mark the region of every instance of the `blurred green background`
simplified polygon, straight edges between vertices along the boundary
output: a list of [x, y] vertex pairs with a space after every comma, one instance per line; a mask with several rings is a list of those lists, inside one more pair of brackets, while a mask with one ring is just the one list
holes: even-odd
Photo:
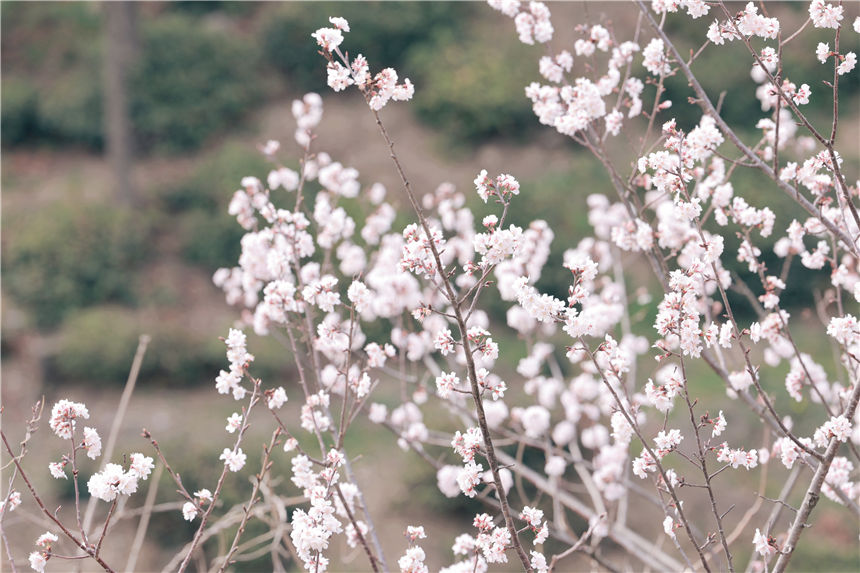
[[[539, 79], [536, 62], [543, 50], [518, 43], [512, 22], [482, 4], [438, 2], [300, 3], [203, 2], [139, 3], [134, 8], [133, 62], [127, 67], [128, 115], [133, 150], [131, 201], [119, 190], [107, 158], [106, 80], [107, 20], [103, 3], [1, 2], [2, 30], [2, 349], [5, 405], [22, 416], [36, 396], [60, 397], [73, 389], [105, 397], [122, 388], [140, 332], [154, 337], [139, 379], [143, 392], [185, 391], [202, 400], [225, 361], [220, 340], [236, 316], [209, 280], [215, 268], [236, 264], [242, 231], [225, 208], [242, 175], [265, 176], [268, 164], [255, 147], [271, 137], [293, 152], [289, 101], [311, 90], [326, 98], [320, 148], [362, 171], [362, 184], [383, 180], [396, 203], [397, 180], [375, 142], [377, 135], [355, 93], [333, 96], [325, 84], [325, 68], [310, 34], [338, 14], [352, 25], [344, 46], [352, 53], [364, 53], [373, 69], [392, 66], [417, 85], [414, 102], [387, 107], [385, 112], [418, 189], [427, 190], [448, 179], [463, 189], [480, 215], [486, 208], [471, 194], [471, 181], [481, 168], [517, 176], [528, 199], [515, 202], [511, 222], [524, 226], [537, 217], [547, 220], [557, 235], [540, 287], [561, 297], [567, 293], [569, 272], [560, 267], [562, 253], [589, 234], [584, 198], [592, 192], [613, 194], [605, 173], [587, 154], [536, 121], [522, 87]], [[696, 65], [705, 88], [715, 100], [723, 91], [725, 118], [754, 142], [756, 121], [762, 117], [744, 48], [738, 44], [706, 50]], [[809, 31], [785, 52], [786, 68], [814, 87], [809, 112], [816, 126], [829, 126], [831, 104], [821, 83], [829, 74], [812, 56], [817, 41], [828, 41], [825, 31]], [[767, 262], [777, 263], [769, 249], [792, 218], [802, 216], [756, 173], [741, 170], [734, 179], [736, 191], [777, 212], [776, 235], [760, 244]], [[625, 38], [633, 32], [636, 10], [615, 4], [569, 3], [552, 6], [558, 22], [612, 22]], [[841, 79], [843, 140], [854, 155], [846, 158], [845, 173], [856, 174], [860, 83], [856, 71]], [[826, 286], [824, 273], [806, 271], [795, 261], [792, 285], [782, 298], [792, 313], [812, 321], [813, 292]], [[291, 381], [294, 364], [275, 340], [254, 340], [258, 376]], [[665, 84], [674, 106], [657, 121], [675, 117], [685, 129], [699, 122], [700, 110], [686, 101], [692, 92], [678, 75]], [[666, 25], [683, 50], [699, 48], [708, 23], [673, 14]], [[627, 278], [629, 293], [643, 287], [658, 296], [648, 270], [632, 266]], [[520, 341], [499, 334], [509, 360], [499, 368], [510, 373], [525, 351]], [[785, 23], [800, 24], [805, 16], [805, 4], [784, 2], [777, 7]], [[574, 26], [558, 27], [555, 49], [572, 48]], [[704, 395], [722, 395], [722, 384], [703, 371]], [[651, 326], [654, 304], [637, 308], [643, 334]], [[835, 567], [854, 567], [851, 555], [828, 553]], [[486, 297], [494, 321], [503, 323], [505, 307]], [[843, 50], [860, 51], [856, 33], [843, 34]], [[733, 299], [746, 321], [754, 316], [742, 296]], [[830, 352], [817, 336], [800, 334], [820, 352]], [[204, 454], [180, 462], [191, 476]], [[725, 264], [745, 278], [749, 274], [728, 255]], [[433, 484], [432, 474], [419, 473], [407, 479]], [[739, 241], [729, 233], [726, 251], [731, 254]], [[463, 518], [463, 506], [443, 509]], [[653, 98], [654, 86], [647, 86], [644, 101]], [[820, 556], [800, 553], [812, 563]]]

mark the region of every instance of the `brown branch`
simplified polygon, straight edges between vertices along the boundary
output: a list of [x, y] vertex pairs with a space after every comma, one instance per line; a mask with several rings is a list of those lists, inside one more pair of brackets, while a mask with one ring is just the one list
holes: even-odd
[[554, 555], [551, 559], [548, 569], [548, 573], [553, 573], [557, 564], [560, 560], [581, 549], [584, 544], [591, 535], [596, 527], [602, 520], [606, 518], [606, 514], [600, 514], [597, 519], [592, 522], [588, 529], [579, 539], [576, 543], [562, 553]]
[[114, 573], [112, 568], [105, 563], [103, 559], [95, 554], [94, 548], [90, 547], [77, 537], [46, 507], [21, 466], [19, 460], [15, 458], [5, 434], [1, 429], [0, 436], [7, 451], [12, 458], [20, 476], [27, 486], [34, 499], [41, 510], [52, 522], [56, 524], [65, 535], [79, 548], [85, 552], [88, 556], [93, 558], [104, 570], [110, 573]]
[[467, 330], [458, 301], [448, 278], [444, 272], [444, 268], [429, 225], [419, 205], [409, 182], [394, 150], [394, 143], [389, 136], [377, 111], [372, 111], [381, 133], [389, 148], [391, 158], [395, 165], [408, 198], [424, 231], [449, 301], [453, 307], [464, 348], [464, 353], [467, 364], [467, 371], [478, 416], [479, 427], [482, 433], [486, 455], [500, 502], [501, 510], [515, 550], [526, 571], [531, 573], [533, 569], [522, 545], [511, 515], [506, 493], [502, 484], [498, 462], [484, 411], [480, 390], [478, 386], [476, 370], [467, 335]]
[[[143, 333], [139, 338], [138, 344], [129, 374], [115, 414], [105, 447], [102, 453], [102, 461], [99, 471], [103, 471], [113, 454], [120, 428], [137, 381], [144, 357], [151, 337]], [[95, 498], [91, 497], [87, 505], [83, 521], [83, 531], [89, 531], [96, 509], [96, 503]]]
[[642, 434], [640, 429], [634, 418], [628, 412], [620, 398], [597, 361], [595, 355], [580, 336], [579, 342], [590, 358], [601, 377], [602, 381], [613, 397], [619, 410], [638, 438], [658, 470], [674, 503], [680, 519], [691, 542], [696, 548], [703, 567], [707, 572], [712, 571], [701, 548], [696, 540], [690, 524], [685, 515], [680, 501], [662, 464]]
[[[804, 496], [803, 501], [789, 530], [787, 538], [774, 569], [774, 573], [783, 573], [788, 565], [794, 550], [806, 524], [808, 518], [819, 499], [821, 488], [825, 481], [826, 476], [838, 449], [840, 442], [833, 436], [824, 455]], [[844, 413], [845, 417], [852, 420], [860, 399], [860, 383], [855, 383], [849, 402], [848, 407]]]
[[686, 65], [677, 49], [665, 33], [654, 20], [642, 0], [634, 0], [644, 14], [657, 35], [661, 38], [677, 60], [678, 64], [697, 96], [697, 102], [704, 112], [711, 116], [725, 136], [760, 170], [772, 180], [787, 195], [791, 198], [810, 215], [820, 220], [830, 233], [837, 237], [854, 255], [860, 255], [860, 251], [852, 239], [829, 219], [823, 216], [812, 203], [802, 196], [796, 188], [781, 180], [778, 175], [739, 138], [715, 109], [713, 104], [690, 68]]
[[256, 475], [254, 484], [250, 498], [244, 509], [243, 515], [229, 551], [223, 558], [222, 564], [219, 568], [219, 573], [222, 573], [232, 563], [231, 559], [238, 547], [239, 542], [244, 531], [253, 507], [259, 499], [258, 494], [261, 484], [266, 474], [271, 467], [270, 456], [272, 450], [280, 434], [280, 428], [276, 428], [269, 443], [268, 447], [264, 446], [260, 473]]

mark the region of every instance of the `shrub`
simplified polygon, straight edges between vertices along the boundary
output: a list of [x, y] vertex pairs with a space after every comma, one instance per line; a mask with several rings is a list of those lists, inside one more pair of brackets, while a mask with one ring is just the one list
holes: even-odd
[[38, 100], [38, 134], [41, 139], [49, 141], [53, 144], [60, 143], [83, 145], [95, 149], [100, 149], [104, 143], [101, 83], [98, 62], [75, 69], [59, 77], [50, 88], [40, 92]]
[[14, 145], [27, 140], [36, 131], [37, 121], [37, 102], [38, 92], [35, 86], [26, 79], [15, 77], [6, 77], [2, 83], [2, 102], [0, 115], [3, 129], [0, 135], [3, 145]]
[[[213, 382], [220, 369], [225, 368], [224, 345], [217, 337], [195, 331], [183, 325], [149, 315], [144, 316], [133, 310], [114, 306], [102, 306], [77, 312], [68, 318], [62, 328], [58, 350], [52, 362], [57, 378], [96, 385], [124, 385], [141, 333], [151, 335], [151, 341], [140, 370], [140, 383], [153, 385], [168, 385], [173, 388]], [[272, 378], [281, 376], [291, 368], [291, 361], [285, 364], [276, 343], [267, 339], [256, 357], [260, 372]]]
[[[139, 56], [129, 77], [132, 121], [142, 149], [170, 152], [195, 150], [211, 135], [232, 125], [260, 99], [262, 92], [259, 69], [260, 57], [252, 42], [223, 31], [216, 31], [201, 25], [201, 18], [170, 13], [151, 20], [141, 11], [138, 18], [141, 40]], [[15, 8], [12, 12], [14, 25], [4, 23], [4, 32], [8, 30], [21, 46], [12, 45], [4, 39], [3, 49], [10, 48], [9, 68], [34, 82], [36, 93], [30, 96], [18, 83], [3, 89], [4, 144], [22, 142], [21, 123], [28, 115], [19, 113], [35, 105], [36, 120], [25, 124], [29, 131], [29, 138], [47, 141], [53, 144], [76, 144], [98, 149], [103, 145], [103, 100], [101, 74], [102, 62], [102, 43], [82, 40], [101, 35], [103, 23], [90, 9], [78, 10], [58, 6], [54, 8]], [[26, 30], [29, 34], [17, 36], [18, 29]], [[33, 37], [47, 39], [38, 45]], [[4, 69], [8, 61], [4, 52]]]
[[[2, 42], [4, 74], [13, 74], [14, 81], [9, 82], [9, 76], [4, 77], [3, 96], [3, 145], [10, 145], [30, 141], [48, 141], [52, 144], [74, 143], [98, 148], [101, 144], [101, 83], [98, 76], [100, 42], [91, 42], [100, 32], [101, 20], [96, 6], [77, 3], [18, 3], [4, 5]], [[27, 90], [22, 84], [23, 77], [29, 85]]]
[[61, 205], [42, 211], [14, 225], [14, 233], [4, 242], [3, 265], [5, 285], [9, 293], [32, 311], [39, 326], [51, 326], [57, 324], [72, 310], [107, 301], [130, 302], [134, 300], [134, 274], [130, 271], [145, 254], [144, 243], [146, 232], [145, 225], [129, 212], [102, 205]]
[[247, 43], [229, 35], [205, 29], [192, 19], [178, 16], [172, 16], [151, 22], [144, 27], [142, 55], [131, 80], [133, 97], [132, 110], [133, 121], [141, 145], [166, 152], [185, 151], [199, 147], [207, 137], [236, 122], [261, 97], [257, 52]]
[[48, 78], [79, 64], [98, 43], [92, 40], [99, 34], [102, 24], [99, 5], [90, 3], [63, 3], [11, 2], [3, 5], [2, 31], [3, 71], [30, 75], [34, 78]]
[[238, 189], [240, 184], [238, 173], [266, 173], [270, 165], [256, 150], [250, 149], [246, 144], [226, 144], [204, 159], [188, 178], [173, 185], [163, 188], [159, 194], [159, 200], [165, 209], [173, 213], [195, 209], [210, 211], [226, 212], [226, 206], [230, 199], [230, 190], [234, 188]]
[[242, 229], [227, 212], [227, 205], [230, 199], [230, 189], [240, 187], [236, 173], [250, 173], [265, 174], [270, 165], [258, 152], [243, 145], [229, 144], [222, 147], [207, 159], [185, 180], [176, 185], [161, 190], [159, 200], [166, 210], [175, 213], [182, 213], [179, 225], [182, 255], [187, 261], [204, 266], [210, 270], [225, 266], [236, 265], [240, 251], [239, 241], [243, 233]]
[[220, 345], [216, 338], [210, 345], [188, 329], [168, 322], [141, 318], [135, 311], [118, 307], [97, 307], [75, 313], [63, 325], [60, 344], [54, 363], [58, 378], [99, 385], [124, 385], [141, 334], [146, 333], [152, 338], [140, 370], [140, 382], [145, 383], [167, 382], [173, 387], [192, 385], [213, 378], [222, 359]]
[[416, 85], [415, 108], [421, 118], [441, 130], [455, 140], [467, 143], [491, 136], [503, 135], [519, 137], [535, 128], [530, 104], [523, 94], [523, 87], [538, 78], [533, 65], [534, 51], [509, 37], [497, 38], [495, 30], [488, 26], [482, 26], [466, 37], [457, 38], [448, 31], [437, 34], [434, 42], [414, 49], [404, 69], [410, 72]]
[[[132, 363], [139, 336], [142, 332], [133, 312], [125, 309], [109, 307], [99, 307], [77, 312], [64, 323], [59, 349], [54, 364], [58, 375], [63, 378], [85, 381], [109, 382], [121, 386], [125, 381]], [[141, 376], [145, 377], [151, 372], [152, 360], [148, 359], [141, 371]]]
[[195, 210], [184, 216], [181, 223], [182, 247], [182, 257], [190, 263], [198, 264], [212, 270], [222, 267], [231, 267], [236, 265], [241, 252], [240, 241], [244, 233], [243, 229], [237, 224], [235, 219], [222, 212], [212, 212], [200, 210]]

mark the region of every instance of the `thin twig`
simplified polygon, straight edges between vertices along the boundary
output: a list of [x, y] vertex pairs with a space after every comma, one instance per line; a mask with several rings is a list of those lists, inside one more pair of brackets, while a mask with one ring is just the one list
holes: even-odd
[[[103, 470], [112, 457], [116, 443], [132, 394], [134, 390], [148, 345], [151, 340], [150, 336], [143, 334], [139, 338], [138, 344], [129, 374], [115, 414], [109, 434], [102, 453], [102, 461], [99, 472]], [[90, 497], [83, 520], [83, 529], [88, 532], [94, 517], [97, 503], [94, 497]]]
[[81, 549], [91, 557], [106, 571], [110, 573], [114, 573], [113, 569], [107, 565], [102, 558], [94, 554], [94, 548], [90, 547], [77, 537], [46, 507], [21, 466], [19, 460], [15, 458], [8, 441], [4, 432], [0, 428], [0, 436], [7, 451], [12, 457], [19, 474], [42, 512], [53, 522], [57, 525], [60, 529], [75, 545]]
[[153, 473], [142, 510], [141, 519], [140, 519], [124, 570], [127, 573], [132, 573], [135, 569], [136, 563], [143, 545], [151, 516], [153, 512], [160, 479], [164, 470], [164, 465], [159, 464]]

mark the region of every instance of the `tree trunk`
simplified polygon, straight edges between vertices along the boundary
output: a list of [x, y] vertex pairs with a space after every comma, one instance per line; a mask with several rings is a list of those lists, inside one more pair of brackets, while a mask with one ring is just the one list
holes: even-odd
[[130, 206], [139, 203], [133, 180], [132, 168], [134, 157], [134, 137], [130, 116], [130, 105], [128, 89], [128, 78], [131, 66], [138, 51], [138, 45], [135, 3], [123, 2], [104, 2], [106, 20], [104, 66], [104, 126], [108, 160], [113, 174], [116, 200], [121, 204]]

